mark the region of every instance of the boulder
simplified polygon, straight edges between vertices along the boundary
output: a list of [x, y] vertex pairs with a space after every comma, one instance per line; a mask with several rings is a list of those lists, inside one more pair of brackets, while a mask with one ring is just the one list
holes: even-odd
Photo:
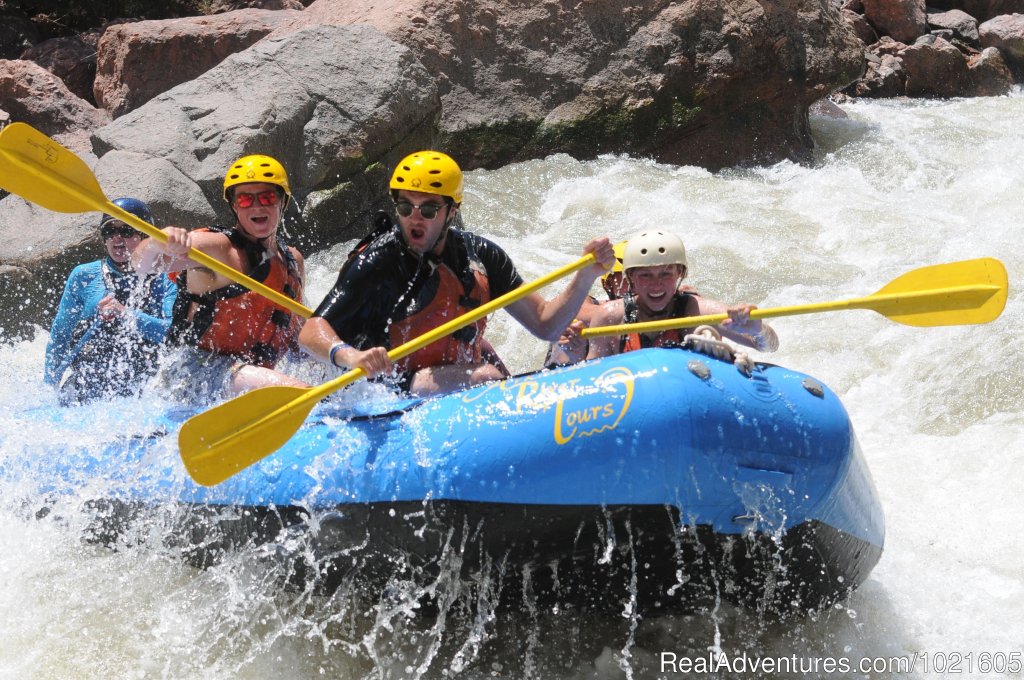
[[70, 91], [80, 98], [94, 105], [93, 85], [96, 73], [96, 52], [100, 34], [98, 30], [72, 36], [49, 39], [32, 46], [23, 53], [22, 59], [35, 62], [61, 79]]
[[994, 47], [999, 49], [1009, 67], [1018, 79], [1024, 79], [1024, 13], [996, 17], [985, 22], [979, 26], [980, 42], [983, 48]]
[[863, 0], [864, 12], [866, 18], [880, 34], [887, 35], [899, 42], [910, 43], [928, 32], [925, 4], [925, 0]]
[[806, 117], [809, 104], [857, 78], [863, 68], [862, 47], [830, 0], [693, 0], [679, 4], [658, 0], [548, 0], [542, 3], [511, 3], [494, 0], [316, 0], [283, 32], [308, 23], [369, 24], [411, 49], [434, 77], [443, 102], [440, 143], [466, 167], [491, 167], [561, 151], [583, 159], [608, 151], [650, 156], [660, 161], [711, 167], [809, 157], [813, 144]]
[[999, 96], [1007, 94], [1012, 90], [1014, 83], [1014, 77], [1000, 51], [993, 47], [982, 49], [981, 53], [968, 59], [973, 96]]
[[945, 40], [926, 36], [901, 52], [899, 56], [906, 75], [906, 95], [913, 97], [946, 97], [967, 96], [971, 91], [971, 83], [966, 58], [957, 48]]
[[[264, 39], [249, 49], [231, 56], [196, 79], [172, 89], [94, 133], [93, 140], [97, 153], [103, 157], [115, 150], [131, 151], [143, 157], [162, 159], [201, 188], [210, 214], [227, 223], [232, 218], [222, 198], [223, 175], [230, 164], [242, 155], [261, 152], [279, 159], [288, 170], [297, 210], [288, 217], [301, 236], [300, 248], [317, 249], [363, 232], [370, 213], [385, 201], [386, 172], [406, 153], [432, 145], [441, 104], [432, 77], [406, 48], [391, 41], [370, 26], [314, 26], [286, 36]], [[125, 172], [144, 172], [139, 160], [124, 159]]]
[[212, 16], [133, 22], [107, 27], [99, 41], [94, 92], [96, 102], [116, 118], [137, 108], [159, 94], [179, 84], [196, 78], [231, 54], [244, 50], [267, 35], [298, 12], [245, 9]]
[[945, 29], [951, 31], [954, 37], [970, 45], [978, 46], [979, 42], [978, 24], [974, 17], [960, 10], [953, 10], [936, 13], [929, 13], [927, 17], [929, 27], [936, 29]]
[[14, 120], [25, 122], [51, 136], [72, 131], [90, 131], [108, 122], [110, 117], [70, 91], [61, 79], [35, 62], [20, 60], [0, 60], [0, 98], [4, 108]]

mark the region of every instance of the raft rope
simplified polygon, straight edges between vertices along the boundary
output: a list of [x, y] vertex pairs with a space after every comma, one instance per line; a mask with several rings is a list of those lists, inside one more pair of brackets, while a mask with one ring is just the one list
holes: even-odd
[[746, 352], [736, 350], [732, 345], [722, 340], [719, 331], [711, 326], [703, 325], [696, 328], [693, 333], [686, 335], [683, 341], [684, 348], [703, 353], [720, 360], [733, 363], [739, 371], [745, 375], [750, 376], [755, 368], [755, 363]]

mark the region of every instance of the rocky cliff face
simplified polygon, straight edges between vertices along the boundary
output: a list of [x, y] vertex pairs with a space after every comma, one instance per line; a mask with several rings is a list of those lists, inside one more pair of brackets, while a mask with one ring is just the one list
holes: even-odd
[[[224, 170], [236, 156], [257, 152], [278, 156], [290, 171], [296, 198], [288, 226], [307, 251], [365, 232], [367, 215], [382, 204], [388, 168], [404, 153], [431, 145], [449, 151], [466, 168], [491, 167], [562, 151], [584, 159], [603, 153], [629, 153], [668, 162], [717, 168], [806, 158], [812, 149], [807, 113], [810, 104], [856, 81], [863, 71], [865, 47], [848, 18], [829, 0], [457, 0], [318, 0], [304, 8], [295, 0], [251, 0], [241, 9], [203, 17], [110, 23], [99, 33], [51, 50], [37, 44], [24, 56], [50, 56], [0, 62], [0, 118], [33, 124], [79, 153], [92, 165], [108, 196], [134, 195], [153, 203], [158, 223], [191, 226], [229, 220], [219, 189]], [[98, 245], [95, 235], [96, 215], [56, 215], [8, 195], [0, 205], [0, 308], [45, 323], [67, 271]], [[82, 83], [82, 42], [95, 40], [98, 67], [90, 91]], [[31, 281], [43, 299], [24, 292]]]

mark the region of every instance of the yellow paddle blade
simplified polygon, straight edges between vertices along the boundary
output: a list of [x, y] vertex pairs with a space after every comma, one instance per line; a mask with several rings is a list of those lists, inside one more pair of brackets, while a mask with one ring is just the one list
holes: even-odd
[[[108, 200], [91, 170], [78, 156], [41, 132], [24, 123], [14, 123], [0, 131], [0, 187], [51, 210], [69, 213], [95, 211], [108, 213], [152, 238], [166, 242], [167, 236], [159, 229]], [[307, 319], [312, 315], [312, 310], [258, 281], [254, 280], [199, 250], [191, 249], [188, 254], [191, 259], [260, 294], [282, 307]]]
[[1008, 294], [1008, 277], [1004, 264], [992, 257], [969, 260], [920, 268], [896, 278], [875, 294], [876, 301], [872, 308], [896, 322], [917, 327], [983, 324], [994, 320], [1000, 316], [1005, 306]]
[[288, 441], [299, 428], [317, 401], [301, 399], [310, 389], [276, 385], [251, 391], [191, 418], [181, 428], [178, 439], [182, 460], [189, 474], [197, 483], [208, 486], [217, 484], [264, 457], [268, 446], [272, 452]]
[[58, 212], [71, 213], [94, 211], [102, 212], [107, 201], [97, 180], [85, 162], [71, 151], [25, 123], [16, 122], [5, 127], [0, 133], [0, 187], [48, 209]]
[[[987, 323], [999, 317], [1005, 307], [1008, 283], [1006, 270], [1001, 262], [992, 258], [976, 259], [919, 268], [898, 277], [871, 296], [834, 301], [754, 310], [750, 318], [768, 318], [854, 309], [869, 309], [884, 315], [896, 322], [913, 326], [969, 325]], [[631, 333], [650, 333], [705, 324], [717, 324], [729, 317], [726, 313], [590, 328], [582, 330], [581, 337], [598, 337]]]

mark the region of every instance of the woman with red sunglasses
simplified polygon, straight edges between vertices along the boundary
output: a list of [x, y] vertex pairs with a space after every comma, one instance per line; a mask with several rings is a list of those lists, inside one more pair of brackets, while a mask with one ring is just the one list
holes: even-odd
[[165, 228], [166, 244], [151, 238], [143, 242], [132, 257], [137, 271], [171, 271], [180, 288], [167, 343], [179, 348], [160, 374], [161, 385], [177, 394], [216, 398], [235, 395], [255, 388], [272, 385], [307, 386], [302, 382], [275, 370], [276, 365], [296, 344], [303, 318], [187, 257], [192, 247], [296, 301], [301, 301], [304, 281], [304, 261], [299, 250], [284, 243], [278, 229], [292, 194], [285, 168], [275, 159], [261, 154], [243, 157], [230, 166], [224, 180], [224, 196], [237, 220], [231, 228], [213, 227], [190, 231], [176, 227]]

